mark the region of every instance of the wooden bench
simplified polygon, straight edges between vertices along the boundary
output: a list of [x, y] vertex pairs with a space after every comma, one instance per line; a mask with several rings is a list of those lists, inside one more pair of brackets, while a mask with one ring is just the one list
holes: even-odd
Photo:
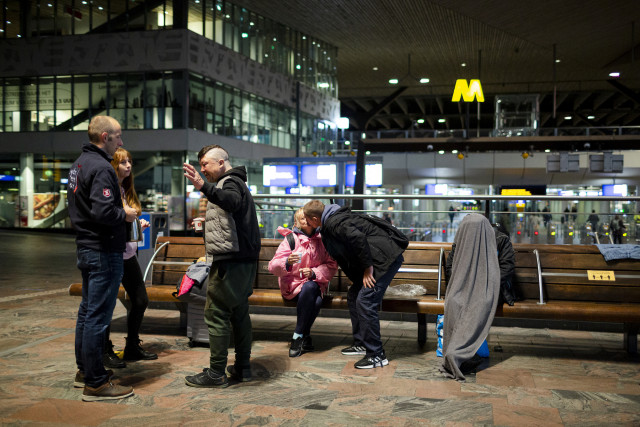
[[[513, 306], [504, 305], [498, 307], [495, 317], [617, 323], [623, 324], [625, 350], [637, 353], [637, 338], [640, 321], [640, 260], [625, 260], [606, 262], [594, 245], [548, 245], [514, 244], [516, 255], [516, 268], [514, 285], [522, 299]], [[443, 314], [445, 289], [444, 262], [451, 248], [451, 243], [411, 242], [404, 254], [405, 260], [401, 269], [392, 282], [381, 306], [382, 311], [417, 314], [418, 340], [422, 345], [426, 340], [426, 325], [427, 315]], [[156, 246], [157, 253], [151, 264], [151, 283], [147, 288], [150, 301], [175, 304], [181, 313], [181, 321], [186, 325], [186, 304], [171, 295], [189, 264], [205, 254], [201, 237], [159, 237]], [[254, 291], [248, 302], [254, 306], [295, 307], [295, 303], [282, 299], [278, 288], [277, 278], [270, 274], [267, 267], [281, 241], [276, 239], [263, 239]], [[331, 282], [328, 294], [324, 297], [323, 309], [348, 309], [346, 294], [350, 282], [340, 270]], [[589, 280], [587, 270], [614, 271], [615, 281], [601, 281]], [[422, 295], [395, 295], [394, 290], [409, 286], [423, 288]], [[72, 295], [81, 295], [81, 284], [72, 284], [68, 292]], [[128, 307], [128, 297], [121, 286], [118, 298]]]

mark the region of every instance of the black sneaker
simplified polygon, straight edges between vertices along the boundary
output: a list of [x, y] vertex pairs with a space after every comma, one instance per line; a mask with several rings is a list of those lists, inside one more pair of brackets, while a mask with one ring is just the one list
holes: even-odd
[[82, 398], [83, 401], [91, 401], [114, 400], [128, 397], [134, 394], [133, 388], [129, 386], [123, 386], [114, 384], [109, 380], [99, 387], [93, 388], [85, 385]]
[[208, 368], [205, 368], [201, 373], [191, 376], [186, 376], [185, 381], [186, 385], [194, 387], [205, 388], [224, 388], [229, 386], [228, 378], [225, 373], [219, 374], [215, 373]]
[[366, 355], [366, 348], [365, 348], [361, 346], [353, 345], [351, 346], [343, 349], [342, 348], [341, 353], [344, 355]]
[[301, 355], [303, 351], [302, 347], [303, 343], [303, 337], [298, 337], [300, 338], [292, 339], [291, 342], [289, 352], [289, 357], [297, 357]]
[[147, 360], [155, 360], [159, 358], [157, 354], [145, 351], [141, 346], [141, 341], [137, 339], [137, 342], [133, 343], [127, 343], [124, 350], [123, 359], [128, 361]]
[[315, 348], [312, 343], [312, 339], [311, 336], [306, 336], [304, 337], [303, 338], [302, 347], [302, 351], [305, 352], [311, 352], [315, 350]]
[[383, 351], [378, 355], [365, 357], [354, 364], [354, 367], [360, 369], [370, 369], [378, 367], [382, 367], [388, 365], [389, 363]]
[[241, 382], [247, 382], [252, 380], [251, 371], [251, 367], [243, 368], [238, 368], [234, 365], [230, 365], [226, 367], [226, 371], [230, 378], [236, 381]]
[[[82, 371], [78, 370], [75, 376], [74, 383], [74, 387], [77, 388], [83, 388], [85, 385], [85, 381], [84, 374]], [[109, 380], [113, 377], [114, 373], [114, 371], [110, 369], [106, 370], [106, 371], [108, 375], [108, 380]]]
[[103, 363], [105, 367], [117, 369], [124, 368], [126, 367], [126, 363], [119, 358], [113, 351], [113, 345], [110, 340], [105, 349], [105, 353], [103, 355]]

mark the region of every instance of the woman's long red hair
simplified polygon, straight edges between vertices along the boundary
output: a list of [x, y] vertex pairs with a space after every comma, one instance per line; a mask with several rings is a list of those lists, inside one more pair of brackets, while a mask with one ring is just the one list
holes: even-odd
[[[127, 205], [135, 209], [136, 209], [138, 216], [141, 215], [141, 205], [134, 187], [134, 180], [133, 171], [122, 181], [122, 186], [125, 191], [125, 198]], [[115, 170], [117, 176], [119, 172], [118, 168], [121, 161], [128, 158], [131, 163], [132, 161], [131, 154], [126, 150], [122, 148], [118, 148], [114, 155], [111, 163]]]

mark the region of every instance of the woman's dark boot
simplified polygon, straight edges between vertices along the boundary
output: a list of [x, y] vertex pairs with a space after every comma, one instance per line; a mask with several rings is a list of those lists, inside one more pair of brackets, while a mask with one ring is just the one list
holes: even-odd
[[154, 360], [158, 358], [157, 354], [145, 351], [141, 346], [141, 341], [137, 338], [131, 340], [127, 338], [127, 342], [124, 350], [124, 354], [123, 359], [128, 361], [145, 360]]

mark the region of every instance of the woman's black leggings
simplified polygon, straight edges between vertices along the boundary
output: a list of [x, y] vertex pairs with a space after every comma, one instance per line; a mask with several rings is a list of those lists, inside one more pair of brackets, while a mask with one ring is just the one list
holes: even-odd
[[[131, 307], [128, 312], [127, 323], [127, 341], [137, 342], [139, 336], [139, 332], [146, 308], [149, 302], [147, 293], [141, 270], [135, 255], [131, 258], [124, 260], [124, 272], [122, 280], [122, 284], [130, 299]], [[109, 326], [106, 336], [106, 341], [109, 341], [110, 328]]]

